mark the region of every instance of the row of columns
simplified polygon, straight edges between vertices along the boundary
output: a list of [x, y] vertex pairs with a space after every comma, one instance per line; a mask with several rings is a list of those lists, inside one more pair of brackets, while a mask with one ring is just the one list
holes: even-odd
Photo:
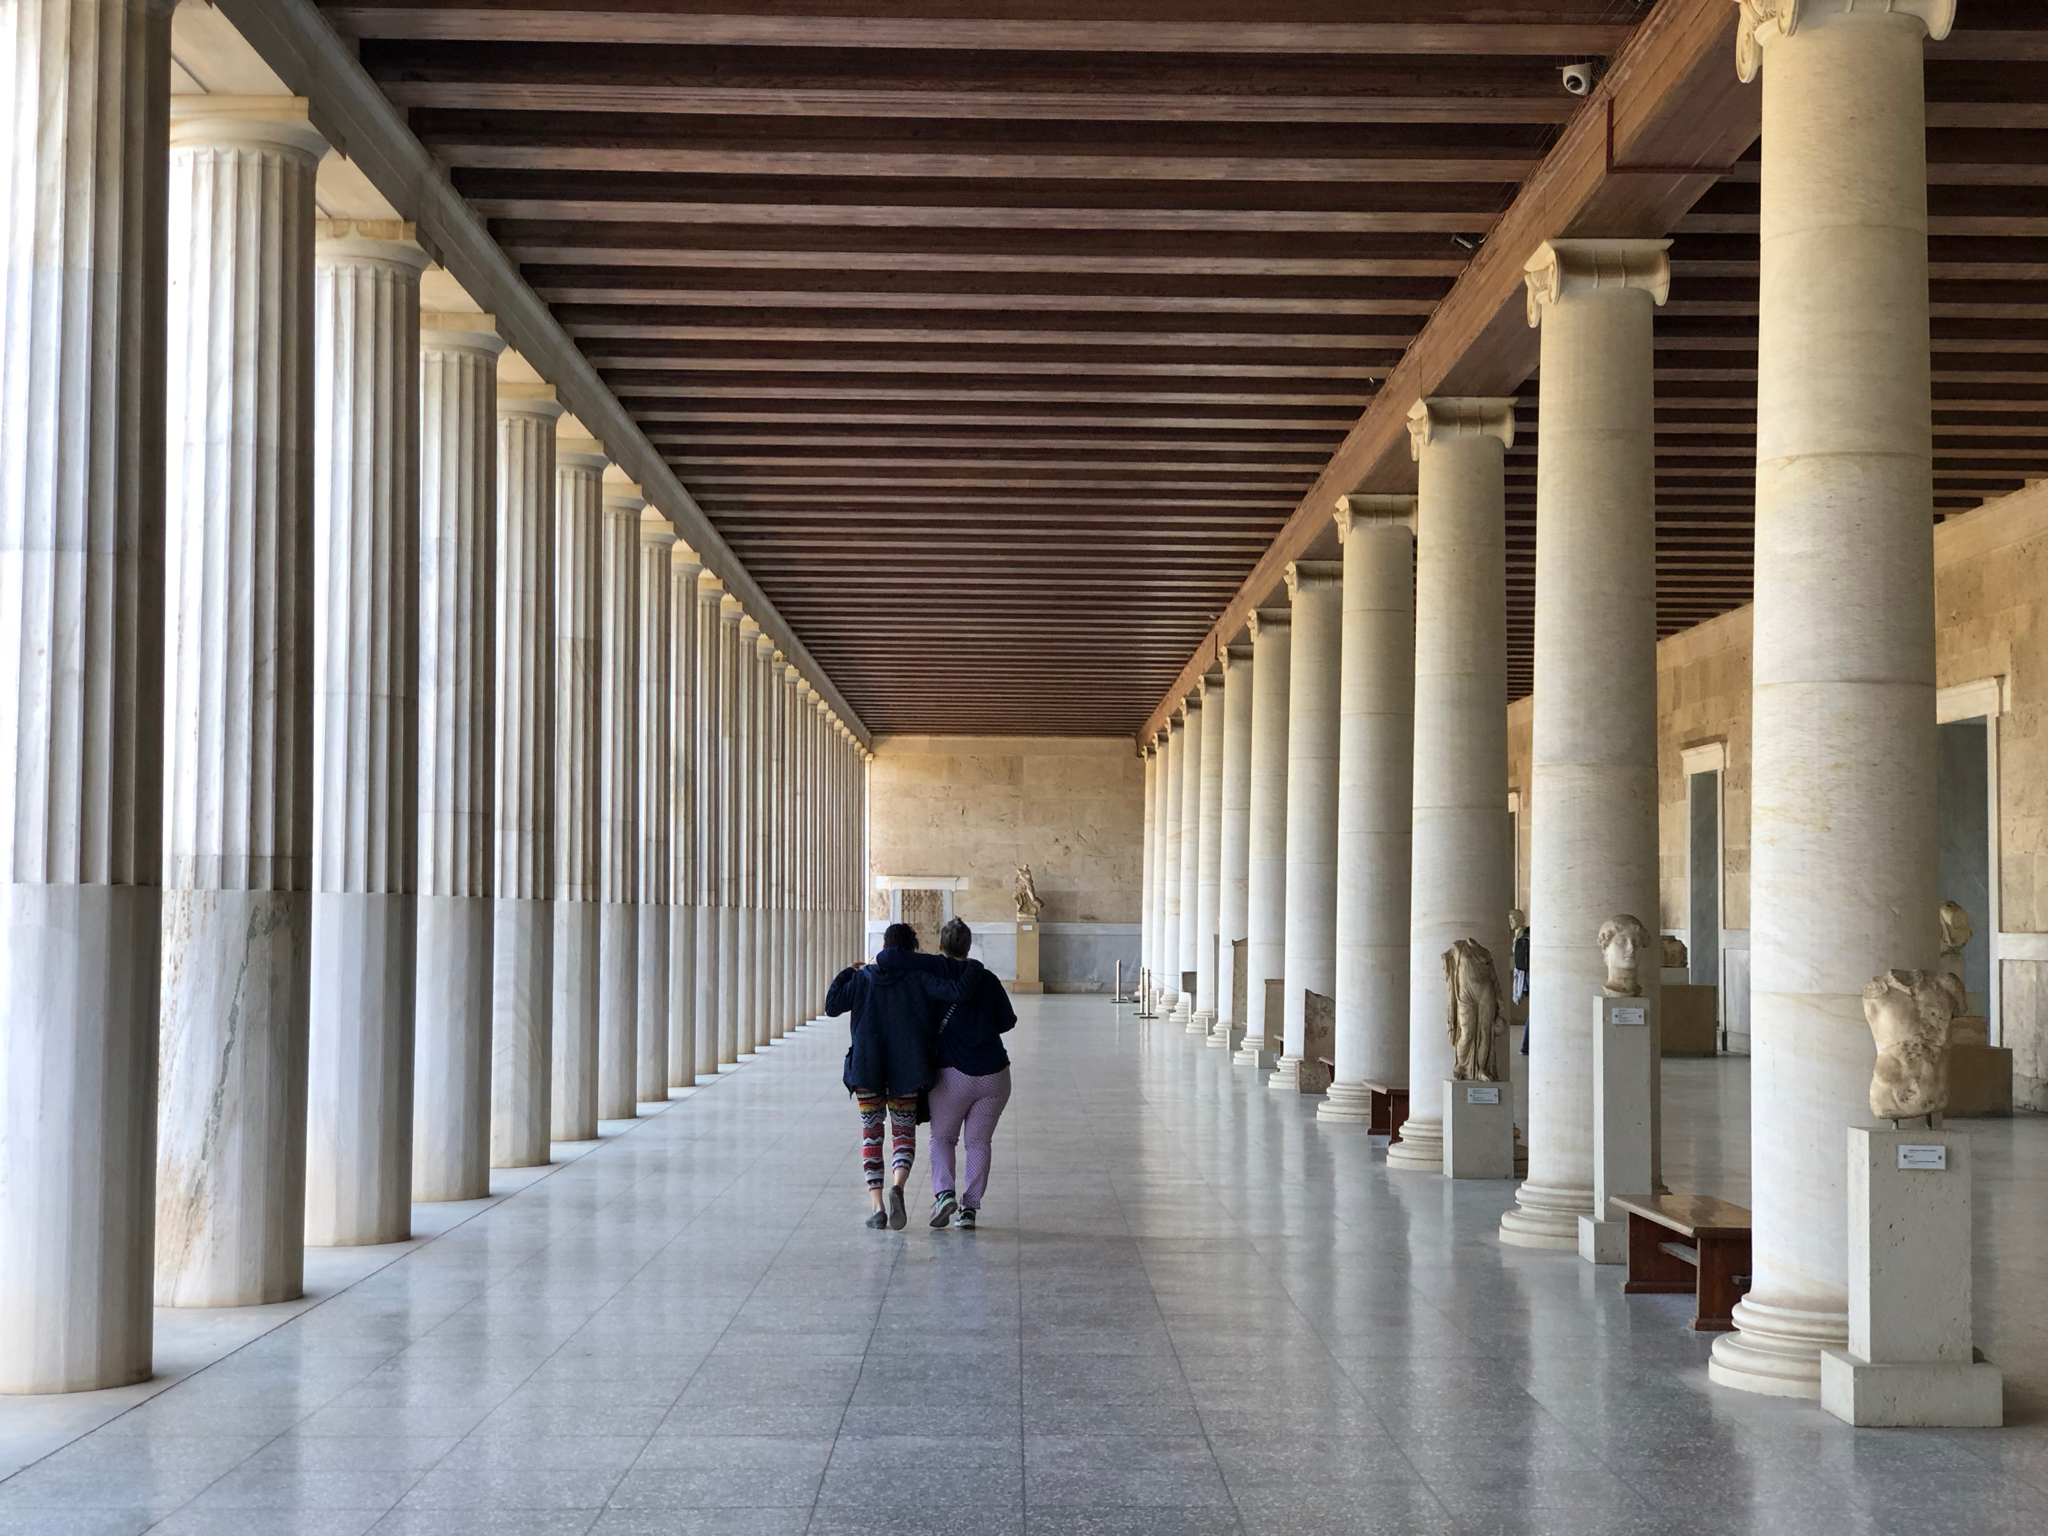
[[0, 1392], [52, 1392], [121, 1386], [151, 1372], [151, 1306], [254, 1306], [300, 1295], [305, 1246], [389, 1243], [409, 1237], [411, 1202], [487, 1196], [491, 1167], [523, 1167], [765, 1047], [808, 1017], [833, 967], [859, 956], [865, 752], [820, 696], [545, 385], [515, 375], [489, 315], [421, 312], [425, 253], [406, 224], [317, 218], [314, 175], [328, 148], [301, 99], [170, 96], [168, 0], [18, 0], [8, 89], [37, 108], [0, 117], [6, 256], [0, 311], [0, 732], [10, 746], [0, 801]]
[[[1931, 450], [1922, 41], [1948, 30], [1954, 0], [1908, 0], [1885, 6], [1744, 0], [1740, 68], [1764, 73], [1752, 811], [1752, 1165], [1755, 1279], [1710, 1364], [1715, 1381], [1766, 1393], [1817, 1396], [1819, 1351], [1848, 1339], [1843, 1128], [1863, 1121], [1873, 1050], [1859, 994], [1874, 973], [1931, 964], [1936, 950]], [[1455, 939], [1477, 938], [1505, 968], [1513, 864], [1506, 804], [1503, 456], [1516, 431], [1512, 400], [1433, 397], [1411, 413], [1416, 497], [1351, 496], [1337, 511], [1342, 563], [1299, 560], [1286, 571], [1287, 603], [1260, 608], [1143, 750], [1148, 798], [1144, 959], [1177, 1017], [1288, 1092], [1298, 1088], [1308, 993], [1334, 998], [1336, 1071], [1319, 1119], [1365, 1119], [1368, 1081], [1411, 1085], [1411, 1113], [1387, 1166], [1417, 1172], [1443, 1167], [1439, 1084], [1452, 1073], [1441, 956]], [[1529, 911], [1532, 926], [1527, 1176], [1499, 1229], [1506, 1243], [1571, 1250], [1594, 1201], [1594, 1009], [1606, 973], [1594, 936], [1617, 913], [1658, 926], [1654, 313], [1670, 283], [1664, 240], [1555, 239], [1527, 261], [1528, 322], [1541, 330]]]

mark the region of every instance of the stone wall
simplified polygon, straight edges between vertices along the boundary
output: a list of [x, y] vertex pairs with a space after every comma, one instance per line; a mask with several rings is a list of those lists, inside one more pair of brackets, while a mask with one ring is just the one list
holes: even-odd
[[1509, 703], [1507, 717], [1509, 788], [1515, 809], [1514, 906], [1526, 911], [1529, 898], [1529, 864], [1532, 828], [1530, 790], [1533, 747], [1533, 699], [1529, 695]]
[[1127, 986], [1136, 973], [1142, 886], [1143, 766], [1128, 737], [946, 737], [878, 736], [870, 772], [870, 924], [877, 929], [887, 915], [887, 898], [872, 888], [875, 877], [913, 875], [963, 876], [968, 884], [953, 896], [953, 909], [977, 932], [977, 951], [999, 975], [1014, 975], [1015, 911], [1011, 893], [1017, 865], [1030, 863], [1043, 902], [1040, 974], [1049, 990], [1109, 990], [1117, 958], [1124, 962]]

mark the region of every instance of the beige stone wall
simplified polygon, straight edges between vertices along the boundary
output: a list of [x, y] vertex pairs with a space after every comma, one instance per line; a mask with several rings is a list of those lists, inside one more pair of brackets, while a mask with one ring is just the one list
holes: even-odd
[[1749, 927], [1751, 611], [1748, 605], [1662, 641], [1658, 647], [1659, 750], [1658, 757], [1660, 927], [1682, 931], [1688, 922], [1686, 877], [1689, 810], [1683, 752], [1720, 742], [1727, 756], [1723, 779], [1723, 930], [1745, 930]]
[[970, 886], [955, 897], [955, 911], [969, 923], [1014, 921], [1012, 886], [1017, 865], [1031, 863], [1046, 923], [1135, 923], [1140, 920], [1144, 772], [1130, 738], [948, 737], [898, 736], [877, 737], [870, 781], [870, 916], [886, 917], [886, 901], [876, 904], [872, 876], [915, 874], [966, 876]]
[[1514, 857], [1515, 885], [1514, 905], [1526, 912], [1529, 898], [1529, 865], [1532, 826], [1530, 790], [1533, 743], [1533, 697], [1527, 696], [1509, 703], [1507, 717], [1509, 785], [1517, 810], [1515, 822], [1516, 847]]

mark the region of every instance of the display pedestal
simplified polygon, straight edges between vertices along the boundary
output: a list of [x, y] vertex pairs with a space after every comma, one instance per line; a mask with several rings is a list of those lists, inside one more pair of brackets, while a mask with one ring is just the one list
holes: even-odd
[[1718, 1049], [1718, 991], [1717, 987], [1667, 983], [1661, 987], [1658, 1003], [1662, 1055], [1668, 1057], [1714, 1057]]
[[1485, 1083], [1448, 1079], [1443, 1081], [1443, 1143], [1442, 1172], [1452, 1179], [1512, 1179], [1515, 1174], [1515, 1143], [1512, 1087], [1507, 1083]]
[[1595, 1264], [1621, 1264], [1627, 1261], [1627, 1222], [1610, 1211], [1611, 1195], [1645, 1196], [1653, 1189], [1653, 1073], [1656, 1036], [1653, 998], [1600, 996], [1593, 1000], [1595, 1024], [1594, 1098], [1594, 1214], [1579, 1217], [1579, 1251], [1582, 1259]]
[[1959, 1131], [1847, 1128], [1849, 1348], [1821, 1351], [1821, 1402], [1830, 1413], [1857, 1426], [1994, 1427], [2002, 1424], [2002, 1372], [1975, 1359], [1971, 1331], [1972, 1233], [1970, 1138]]
[[1949, 1087], [1947, 1118], [2010, 1117], [2013, 1112], [2013, 1050], [1972, 1041], [1953, 1041], [1948, 1057]]
[[1039, 925], [1033, 920], [1020, 919], [1016, 926], [1016, 979], [1009, 990], [1020, 993], [1041, 994], [1039, 946]]

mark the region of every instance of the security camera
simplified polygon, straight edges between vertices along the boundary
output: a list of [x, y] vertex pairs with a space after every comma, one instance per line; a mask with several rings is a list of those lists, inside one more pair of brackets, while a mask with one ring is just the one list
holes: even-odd
[[1591, 90], [1599, 74], [1597, 66], [1591, 61], [1566, 65], [1561, 68], [1562, 83], [1567, 92], [1575, 96], [1585, 97]]

